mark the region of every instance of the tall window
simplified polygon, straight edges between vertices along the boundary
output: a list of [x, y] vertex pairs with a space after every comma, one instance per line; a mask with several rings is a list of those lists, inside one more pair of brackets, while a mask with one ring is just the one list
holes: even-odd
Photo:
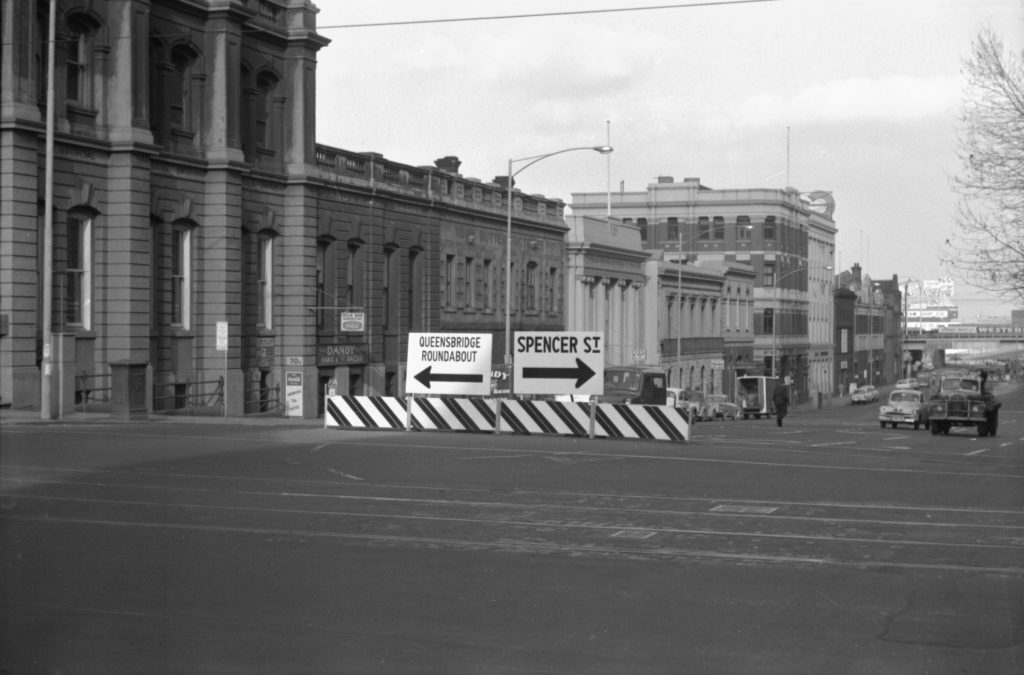
[[191, 230], [185, 227], [175, 226], [172, 231], [170, 280], [171, 300], [171, 324], [188, 330], [190, 326], [191, 249], [190, 251]]
[[557, 309], [558, 269], [555, 266], [548, 269], [548, 278], [546, 291], [547, 295], [545, 303], [545, 310], [550, 313], [555, 313]]
[[679, 238], [679, 226], [677, 217], [668, 217], [667, 222], [667, 238], [674, 240]]
[[384, 330], [389, 330], [397, 328], [397, 314], [398, 304], [393, 294], [398, 288], [397, 272], [398, 274], [397, 249], [394, 245], [385, 247], [383, 259], [382, 293]]
[[483, 301], [481, 306], [486, 310], [493, 310], [495, 305], [493, 296], [494, 290], [494, 268], [493, 261], [489, 259], [484, 259], [482, 267], [482, 289], [481, 289]]
[[724, 240], [725, 236], [725, 222], [723, 217], [717, 216], [713, 220], [713, 238], [716, 240]]
[[698, 217], [698, 238], [701, 240], [709, 240], [711, 237], [711, 224], [708, 217]]
[[443, 300], [442, 305], [447, 308], [453, 307], [455, 299], [455, 291], [454, 287], [456, 270], [455, 269], [455, 256], [451, 254], [446, 255], [443, 271], [444, 278], [442, 279], [443, 287]]
[[69, 36], [66, 43], [66, 98], [69, 103], [73, 103], [81, 107], [90, 107], [93, 103], [91, 94], [92, 60], [92, 47], [93, 37], [98, 27], [90, 18], [84, 15], [72, 15], [68, 20]]
[[320, 239], [317, 243], [316, 258], [315, 283], [316, 295], [315, 302], [316, 324], [319, 331], [327, 328], [327, 318], [328, 314], [325, 308], [329, 305], [328, 298], [327, 284], [329, 263], [328, 258], [331, 250], [330, 241]]
[[772, 287], [775, 283], [775, 264], [772, 262], [765, 262], [763, 268], [763, 285], [766, 287]]
[[537, 263], [532, 261], [527, 264], [526, 273], [525, 293], [524, 302], [524, 309], [528, 311], [536, 311], [537, 307], [537, 286], [538, 267]]
[[763, 235], [765, 240], [774, 240], [776, 236], [776, 220], [774, 216], [767, 216], [765, 219], [763, 229]]
[[67, 219], [64, 257], [63, 286], [58, 297], [63, 305], [61, 318], [64, 325], [80, 326], [86, 330], [91, 329], [91, 276], [92, 258], [91, 241], [92, 219], [72, 214]]
[[362, 307], [364, 303], [364, 253], [362, 243], [358, 241], [353, 241], [348, 244], [348, 263], [346, 273], [346, 303], [353, 307]]
[[460, 272], [461, 278], [459, 282], [460, 294], [464, 288], [464, 298], [460, 300], [460, 306], [471, 308], [475, 306], [475, 295], [476, 289], [473, 268], [473, 257], [466, 257], [462, 265], [460, 265]]
[[742, 241], [749, 241], [751, 237], [751, 228], [749, 216], [737, 216], [737, 240]]
[[423, 327], [423, 313], [424, 299], [423, 290], [424, 286], [423, 271], [423, 264], [424, 254], [418, 249], [409, 250], [409, 283], [407, 289], [408, 294], [407, 303], [408, 320], [407, 324], [410, 331], [420, 331]]
[[192, 91], [193, 65], [197, 56], [190, 50], [180, 46], [172, 52], [172, 69], [170, 73], [170, 84], [168, 91], [170, 110], [170, 122], [172, 127], [188, 131], [194, 128], [192, 116], [193, 103], [192, 98]]
[[272, 305], [273, 289], [273, 238], [268, 236], [260, 236], [259, 241], [258, 272], [257, 278], [258, 290], [258, 308], [257, 323], [267, 329], [272, 328], [273, 304]]

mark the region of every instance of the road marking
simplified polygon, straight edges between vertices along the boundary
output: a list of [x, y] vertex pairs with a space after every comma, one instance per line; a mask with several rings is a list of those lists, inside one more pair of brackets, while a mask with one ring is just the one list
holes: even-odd
[[980, 454], [988, 451], [988, 448], [982, 448], [970, 452], [964, 453], [968, 456], [972, 456]]
[[[332, 531], [250, 526], [139, 522], [105, 519], [73, 518], [53, 518], [49, 516], [8, 516], [9, 521], [35, 522], [48, 525], [69, 524], [196, 532], [208, 534], [315, 538], [424, 545], [479, 548], [495, 550], [530, 550], [612, 555], [646, 555], [667, 559], [705, 559], [755, 561], [794, 564], [813, 564], [860, 568], [892, 568], [926, 570], [964, 571], [1013, 575], [1024, 575], [1023, 567], [997, 567], [892, 561], [842, 560], [831, 558], [766, 554], [736, 553], [680, 548], [634, 549], [607, 548], [590, 544], [549, 543], [523, 540], [490, 540], [449, 537], [337, 532]], [[834, 541], [838, 543], [867, 543], [893, 545], [943, 546], [948, 544], [913, 541], [885, 541], [860, 538], [809, 537], [758, 533], [742, 533], [693, 530], [662, 529], [662, 533], [762, 537], [769, 538]], [[964, 548], [1006, 548], [1001, 546], [965, 544]], [[589, 527], [569, 524], [568, 528]]]
[[615, 538], [619, 538], [643, 540], [653, 537], [657, 533], [654, 531], [630, 529], [616, 531], [610, 537]]
[[778, 510], [778, 507], [759, 506], [751, 505], [725, 504], [720, 504], [710, 509], [711, 512], [722, 513], [760, 514], [768, 515], [773, 513]]

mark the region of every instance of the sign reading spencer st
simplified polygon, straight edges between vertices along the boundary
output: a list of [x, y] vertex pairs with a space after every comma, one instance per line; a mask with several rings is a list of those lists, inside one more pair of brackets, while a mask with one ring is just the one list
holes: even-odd
[[604, 393], [604, 369], [603, 332], [543, 332], [516, 332], [513, 341], [514, 352], [513, 357], [514, 370], [513, 389], [516, 394], [552, 394], [599, 395]]
[[488, 395], [490, 391], [490, 381], [492, 346], [492, 335], [486, 334], [409, 333], [405, 390], [411, 394], [454, 395]]

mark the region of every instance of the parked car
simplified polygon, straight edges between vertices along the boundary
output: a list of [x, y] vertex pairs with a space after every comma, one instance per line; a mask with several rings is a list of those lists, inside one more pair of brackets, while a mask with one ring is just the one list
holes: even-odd
[[855, 389], [851, 395], [852, 403], [855, 404], [860, 404], [879, 401], [879, 394], [877, 389], [871, 385], [864, 385]]
[[666, 404], [687, 411], [689, 421], [695, 422], [699, 420], [705, 401], [702, 393], [685, 389], [670, 387], [666, 389]]
[[716, 419], [727, 420], [725, 419], [737, 420], [742, 416], [742, 412], [739, 406], [729, 400], [727, 396], [723, 394], [712, 394], [705, 397], [704, 407], [699, 412], [700, 419], [712, 421]]
[[897, 428], [898, 424], [911, 424], [916, 431], [922, 424], [927, 430], [929, 426], [928, 404], [923, 393], [915, 389], [900, 388], [891, 392], [888, 401], [880, 406], [879, 415], [880, 428], [885, 428], [886, 424], [890, 424], [892, 428]]
[[919, 384], [916, 378], [899, 379], [895, 385], [895, 389], [919, 389]]

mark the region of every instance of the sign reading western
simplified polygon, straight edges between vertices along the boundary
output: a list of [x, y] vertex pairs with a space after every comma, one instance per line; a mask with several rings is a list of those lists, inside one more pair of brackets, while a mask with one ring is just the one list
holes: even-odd
[[405, 389], [410, 394], [456, 395], [488, 395], [490, 391], [490, 381], [492, 346], [492, 335], [486, 334], [411, 333], [409, 337]]
[[604, 393], [604, 371], [603, 334], [598, 332], [516, 332], [513, 341], [513, 358], [514, 370], [513, 391], [518, 394], [566, 394], [591, 395]]

